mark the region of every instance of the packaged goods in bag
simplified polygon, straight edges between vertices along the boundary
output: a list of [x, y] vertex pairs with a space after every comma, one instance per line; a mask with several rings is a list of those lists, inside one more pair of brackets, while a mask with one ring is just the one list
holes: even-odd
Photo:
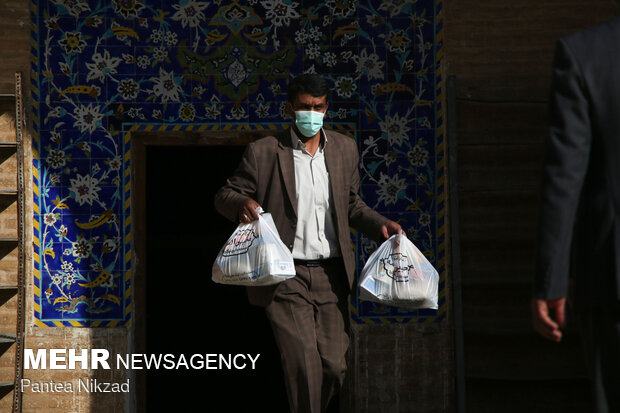
[[438, 309], [438, 285], [439, 279], [438, 272], [420, 251], [401, 231], [388, 239], [370, 256], [362, 271], [359, 284], [360, 290], [360, 299], [410, 309], [418, 309], [422, 308], [433, 309]]
[[213, 265], [212, 272], [212, 280], [217, 283], [235, 285], [254, 286], [275, 284], [295, 276], [295, 268], [292, 255], [286, 246], [282, 243], [270, 213], [259, 214], [259, 219], [249, 223], [240, 224], [220, 251]]

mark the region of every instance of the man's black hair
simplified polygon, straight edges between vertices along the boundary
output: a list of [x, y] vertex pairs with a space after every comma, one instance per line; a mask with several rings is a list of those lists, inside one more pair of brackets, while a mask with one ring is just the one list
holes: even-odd
[[307, 93], [314, 97], [317, 97], [329, 95], [330, 91], [330, 87], [327, 81], [321, 76], [314, 74], [303, 74], [296, 77], [289, 82], [287, 93], [287, 98], [289, 102], [293, 103], [299, 94]]

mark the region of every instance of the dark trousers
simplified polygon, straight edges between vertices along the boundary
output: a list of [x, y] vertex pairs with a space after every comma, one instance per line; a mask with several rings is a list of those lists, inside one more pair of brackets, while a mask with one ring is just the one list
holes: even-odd
[[592, 381], [594, 398], [596, 406], [595, 413], [609, 413], [620, 412], [620, 305], [615, 308], [607, 307], [585, 309], [580, 312], [581, 331], [589, 374]]
[[291, 413], [318, 413], [325, 412], [330, 399], [338, 392], [342, 385], [346, 371], [346, 353], [349, 343], [348, 297], [349, 289], [342, 260], [333, 258], [318, 266], [307, 266], [296, 263], [296, 277], [280, 283], [276, 289], [273, 300], [266, 308], [266, 315], [270, 321], [281, 356], [285, 382]]

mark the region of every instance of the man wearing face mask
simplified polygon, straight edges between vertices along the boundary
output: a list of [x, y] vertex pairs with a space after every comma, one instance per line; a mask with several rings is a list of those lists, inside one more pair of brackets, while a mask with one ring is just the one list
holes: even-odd
[[358, 197], [359, 182], [357, 145], [353, 139], [338, 133], [323, 129], [323, 119], [328, 107], [327, 99], [330, 89], [325, 79], [317, 75], [303, 74], [289, 82], [286, 107], [292, 119], [291, 127], [275, 135], [260, 139], [248, 145], [237, 169], [215, 196], [215, 208], [231, 221], [249, 222], [258, 219], [257, 207], [271, 213], [283, 243], [289, 247], [295, 260], [296, 277], [273, 286], [247, 287], [250, 304], [264, 306], [280, 351], [290, 409], [291, 413], [325, 413], [330, 400], [342, 386], [346, 369], [345, 354], [349, 345], [348, 327], [349, 323], [348, 298], [354, 282], [355, 258], [351, 245], [350, 226], [380, 242], [401, 230], [400, 225], [373, 211]]

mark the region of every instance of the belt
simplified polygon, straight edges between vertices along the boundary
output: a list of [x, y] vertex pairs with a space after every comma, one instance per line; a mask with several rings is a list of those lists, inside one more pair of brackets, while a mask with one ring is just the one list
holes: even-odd
[[341, 260], [341, 256], [337, 258], [321, 259], [314, 260], [310, 260], [294, 259], [294, 264], [296, 265], [300, 265], [308, 267], [323, 267], [334, 263], [338, 260]]

